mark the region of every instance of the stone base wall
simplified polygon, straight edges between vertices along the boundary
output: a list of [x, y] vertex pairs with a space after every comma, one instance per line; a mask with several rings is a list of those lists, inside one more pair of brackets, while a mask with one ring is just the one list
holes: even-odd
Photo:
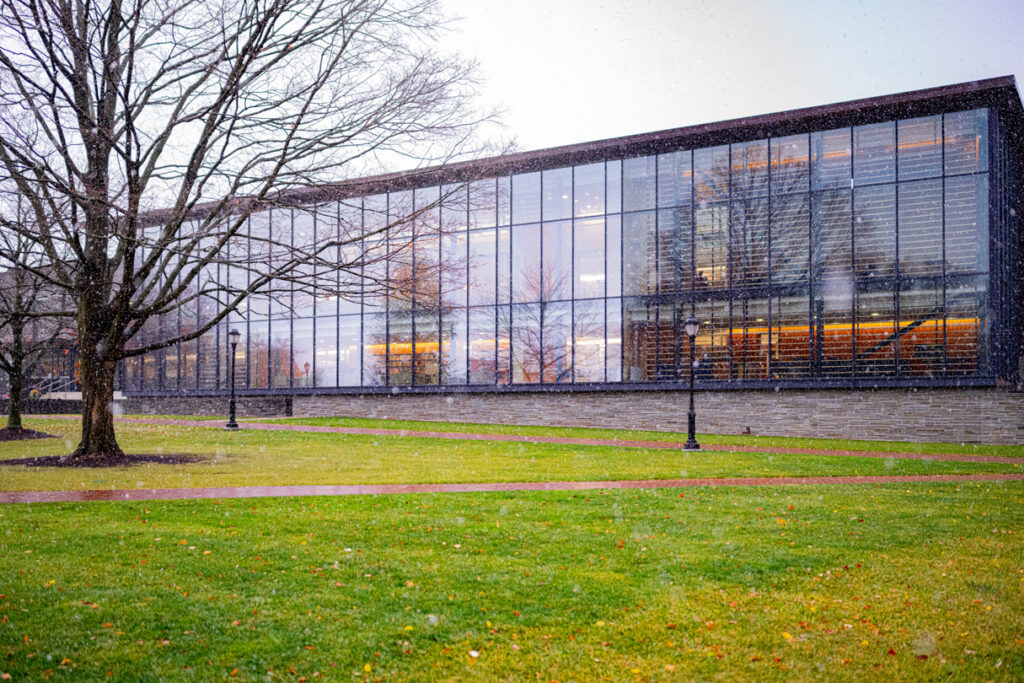
[[[120, 403], [123, 413], [146, 414], [219, 416], [227, 417], [229, 407], [228, 398], [223, 396], [151, 396], [147, 397], [129, 397]], [[291, 416], [293, 396], [241, 396], [236, 398], [236, 414], [238, 418], [247, 417], [272, 417]]]
[[[734, 391], [696, 393], [697, 431], [707, 433], [888, 440], [1012, 444], [1024, 444], [1024, 394], [1001, 388], [929, 389]], [[295, 416], [338, 416], [491, 423], [648, 429], [686, 432], [688, 395], [686, 391], [607, 392], [333, 395], [294, 396], [292, 407]]]

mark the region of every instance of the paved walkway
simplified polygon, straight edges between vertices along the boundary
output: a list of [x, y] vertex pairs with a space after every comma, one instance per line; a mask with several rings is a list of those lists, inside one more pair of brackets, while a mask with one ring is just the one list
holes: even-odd
[[1024, 481], [1024, 473], [981, 474], [963, 475], [842, 476], [824, 477], [707, 478], [640, 480], [524, 482], [373, 485], [326, 485], [227, 487], [180, 489], [89, 490], [0, 492], [0, 503], [20, 503], [189, 499], [215, 499], [271, 497], [371, 495], [418, 493], [441, 493], [625, 489], [761, 486], [914, 483], [952, 483]]
[[[654, 449], [683, 450], [684, 442], [607, 439], [528, 435], [451, 432], [307, 425], [245, 421], [238, 423], [243, 430], [285, 431], [381, 436], [407, 436], [457, 440], [561, 444]], [[736, 445], [704, 442], [701, 450], [708, 452], [747, 452], [769, 454], [790, 454], [897, 459], [994, 463], [1024, 463], [1024, 458], [1007, 456], [852, 450], [844, 450]], [[154, 425], [172, 425], [223, 429], [224, 423], [218, 420], [186, 420], [155, 418], [115, 418], [119, 422]], [[25, 417], [78, 420], [78, 416], [33, 415]]]

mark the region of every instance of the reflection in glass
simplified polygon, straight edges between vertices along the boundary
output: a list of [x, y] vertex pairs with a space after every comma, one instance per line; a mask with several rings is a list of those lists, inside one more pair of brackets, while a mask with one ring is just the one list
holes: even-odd
[[605, 348], [604, 299], [595, 300], [577, 300], [574, 305], [573, 342], [574, 355], [573, 366], [574, 382], [604, 382]]
[[[315, 327], [315, 368], [314, 381], [316, 387], [334, 387], [339, 386], [338, 374], [339, 364], [339, 357], [337, 327], [339, 319], [334, 316], [325, 316], [316, 318]], [[353, 364], [358, 373], [358, 356]], [[358, 374], [354, 383], [358, 385]]]
[[891, 182], [895, 180], [895, 126], [892, 122], [854, 127], [854, 181], [856, 185], [863, 185], [884, 182]]
[[623, 212], [639, 210], [655, 208], [657, 157], [650, 156], [623, 160], [622, 165], [623, 171], [622, 188], [623, 200]]
[[574, 167], [574, 215], [578, 217], [599, 215], [604, 212], [605, 202], [605, 170], [603, 162], [581, 166]]
[[543, 240], [543, 259], [541, 275], [541, 297], [544, 301], [570, 299], [572, 296], [572, 223], [568, 220], [552, 223], [545, 223], [542, 230]]
[[517, 384], [526, 383], [538, 383], [541, 379], [542, 350], [540, 304], [518, 304], [511, 307], [512, 318], [510, 327], [511, 339], [512, 381]]
[[519, 226], [515, 228], [512, 244], [512, 296], [514, 302], [533, 302], [541, 299], [540, 226], [536, 224]]
[[575, 275], [574, 288], [575, 299], [604, 296], [605, 275], [604, 230], [604, 219], [576, 220], [574, 227], [574, 253], [575, 260], [573, 267]]
[[314, 357], [313, 318], [298, 318], [293, 320], [291, 360], [292, 386], [298, 388], [312, 388], [320, 371], [319, 367], [314, 367], [315, 362]]
[[902, 181], [940, 176], [942, 172], [942, 117], [938, 115], [899, 121], [897, 125], [898, 153], [898, 179]]
[[813, 189], [849, 188], [852, 170], [851, 139], [851, 131], [848, 127], [841, 129], [811, 133], [811, 139], [813, 159], [812, 168], [812, 183]]
[[[339, 365], [338, 386], [359, 386], [361, 382], [361, 321], [360, 316], [341, 316], [339, 320], [338, 333], [338, 351]], [[372, 321], [373, 315], [367, 318]]]
[[540, 212], [541, 207], [540, 184], [541, 176], [539, 172], [523, 174], [512, 176], [512, 220], [513, 224], [532, 223], [542, 220]]
[[944, 115], [944, 170], [947, 175], [984, 171], [988, 170], [988, 111], [984, 109], [973, 110]]
[[544, 221], [564, 219], [572, 217], [572, 168], [561, 168], [542, 172], [543, 201], [542, 216]]
[[469, 323], [469, 384], [492, 384], [496, 382], [496, 367], [495, 310], [491, 307], [470, 308]]

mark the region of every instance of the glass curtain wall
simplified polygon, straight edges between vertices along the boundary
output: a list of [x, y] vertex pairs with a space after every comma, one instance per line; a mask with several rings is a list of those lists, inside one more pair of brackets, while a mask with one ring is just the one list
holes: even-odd
[[[305, 390], [355, 387], [666, 382], [687, 380], [690, 346], [681, 323], [695, 315], [701, 326], [694, 347], [697, 380], [733, 382], [852, 378], [941, 378], [985, 374], [988, 276], [988, 111], [975, 110], [586, 164], [374, 196], [294, 210], [276, 209], [255, 215], [229, 250], [274, 265], [282, 241], [298, 246], [361, 230], [366, 236], [360, 247], [378, 256], [360, 270], [322, 268], [307, 274], [316, 287], [287, 284], [261, 295], [197, 341], [127, 363], [127, 387], [141, 392], [226, 389], [226, 330], [236, 326], [244, 335], [237, 354], [239, 388]], [[192, 328], [214, 312], [203, 307], [154, 323]], [[208, 276], [244, 286], [247, 271], [221, 264]], [[373, 232], [389, 222], [403, 224], [385, 237]]]

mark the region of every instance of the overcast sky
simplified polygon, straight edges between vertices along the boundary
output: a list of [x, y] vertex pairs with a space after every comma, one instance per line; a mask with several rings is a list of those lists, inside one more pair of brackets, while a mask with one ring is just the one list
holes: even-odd
[[478, 59], [486, 81], [485, 102], [505, 106], [506, 135], [515, 137], [522, 151], [703, 123], [1005, 75], [1024, 76], [1024, 0], [982, 0], [956, 2], [944, 0], [820, 0], [816, 2], [768, 0], [443, 0], [450, 14], [463, 17], [447, 40], [465, 55]]

